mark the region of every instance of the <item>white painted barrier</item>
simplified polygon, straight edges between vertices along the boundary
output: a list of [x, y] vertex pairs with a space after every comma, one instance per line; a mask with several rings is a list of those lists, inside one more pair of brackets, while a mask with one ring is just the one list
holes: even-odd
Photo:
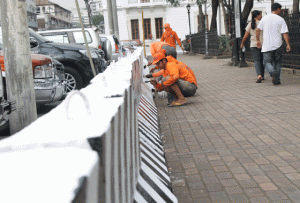
[[[48, 202], [45, 194], [54, 195], [51, 190], [43, 190], [43, 188], [50, 188], [60, 184], [63, 189], [53, 202], [92, 202], [119, 203], [147, 201], [141, 191], [150, 188], [149, 201], [154, 199], [150, 197], [153, 193], [155, 200], [167, 200], [164, 202], [177, 202], [176, 197], [172, 194], [167, 169], [164, 164], [163, 150], [158, 132], [157, 114], [153, 102], [149, 100], [152, 96], [151, 91], [143, 81], [144, 61], [142, 54], [142, 49], [138, 49], [130, 56], [110, 65], [106, 71], [93, 79], [90, 85], [81, 90], [70, 93], [62, 103], [46, 115], [40, 118], [20, 132], [0, 142], [0, 187], [2, 192], [18, 194], [35, 191], [39, 191], [45, 195], [45, 199], [33, 199], [25, 195], [20, 202]], [[9, 183], [13, 176], [10, 170], [17, 172], [22, 171], [24, 156], [29, 164], [25, 167], [28, 172], [32, 167], [31, 180], [32, 184], [27, 183], [26, 173], [19, 173], [18, 182], [27, 187], [14, 189], [4, 187]], [[50, 178], [53, 182], [43, 181], [42, 176], [34, 176], [38, 172]], [[0, 202], [10, 202], [9, 197], [0, 195]], [[9, 157], [13, 157], [14, 165], [8, 163]], [[80, 182], [80, 177], [86, 180]], [[152, 167], [148, 164], [158, 165]], [[6, 179], [4, 174], [9, 174]], [[98, 153], [96, 157], [94, 150]], [[63, 183], [68, 180], [68, 184]]]

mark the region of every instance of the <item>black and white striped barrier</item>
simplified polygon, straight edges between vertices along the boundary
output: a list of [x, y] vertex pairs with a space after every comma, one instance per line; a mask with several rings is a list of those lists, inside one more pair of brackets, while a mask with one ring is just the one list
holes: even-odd
[[70, 93], [62, 103], [46, 115], [40, 118], [20, 132], [0, 142], [0, 189], [1, 193], [0, 202], [29, 202], [33, 203], [48, 202], [108, 203], [177, 202], [176, 197], [172, 194], [170, 179], [164, 157], [164, 151], [158, 129], [157, 110], [153, 102], [151, 89], [143, 81], [144, 62], [140, 49], [133, 56], [112, 64], [103, 74], [96, 77], [88, 87]]
[[141, 95], [138, 111], [138, 117], [140, 142], [141, 156], [141, 169], [135, 193], [134, 194], [134, 202], [141, 203], [152, 202], [167, 203], [178, 202], [172, 191], [170, 179], [168, 171], [164, 157], [164, 152], [158, 128], [158, 119], [157, 110], [153, 101], [151, 90], [149, 87], [144, 84], [142, 86], [142, 97]]

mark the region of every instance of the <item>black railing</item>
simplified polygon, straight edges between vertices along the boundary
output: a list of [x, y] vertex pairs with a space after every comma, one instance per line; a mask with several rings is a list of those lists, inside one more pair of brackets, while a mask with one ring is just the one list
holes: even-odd
[[[214, 56], [218, 56], [225, 55], [226, 51], [227, 43], [224, 43], [224, 40], [219, 40], [221, 39], [219, 35], [218, 37], [217, 30], [210, 30], [212, 31], [208, 31], [208, 51], [209, 55]], [[191, 35], [191, 37], [189, 35], [185, 37], [188, 41], [191, 38], [192, 50], [194, 53], [205, 54], [206, 52], [205, 35], [205, 31], [197, 33]]]

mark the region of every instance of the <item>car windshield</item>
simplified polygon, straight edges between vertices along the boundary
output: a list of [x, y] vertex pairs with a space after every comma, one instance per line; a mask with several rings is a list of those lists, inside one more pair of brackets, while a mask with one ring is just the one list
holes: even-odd
[[51, 41], [37, 33], [33, 30], [30, 28], [29, 29], [29, 35], [33, 37], [37, 40], [43, 43], [48, 43], [53, 42]]

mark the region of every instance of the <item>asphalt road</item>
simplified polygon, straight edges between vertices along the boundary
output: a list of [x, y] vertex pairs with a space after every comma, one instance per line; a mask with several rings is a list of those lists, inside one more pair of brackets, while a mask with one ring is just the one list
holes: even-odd
[[[58, 105], [62, 102], [60, 101], [56, 102], [55, 102], [52, 104], [45, 105], [38, 108], [37, 113], [38, 118], [46, 114], [56, 107]], [[0, 132], [0, 140], [3, 139], [4, 139], [10, 136], [10, 133], [8, 128], [7, 130]]]

